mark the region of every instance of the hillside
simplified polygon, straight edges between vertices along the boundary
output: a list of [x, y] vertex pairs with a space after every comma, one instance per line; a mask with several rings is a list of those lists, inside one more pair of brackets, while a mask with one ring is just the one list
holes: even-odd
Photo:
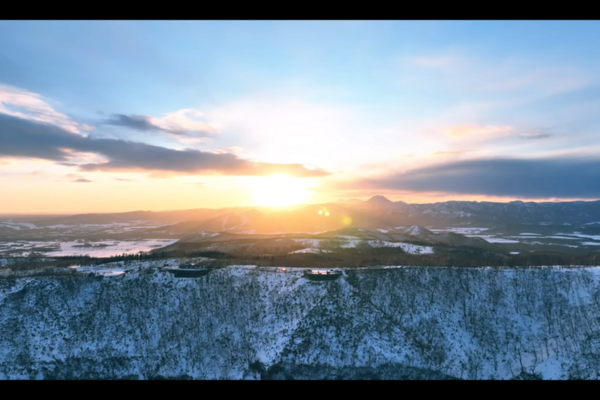
[[230, 267], [197, 279], [178, 279], [165, 272], [150, 269], [112, 277], [75, 277], [0, 279], [0, 379], [73, 379], [90, 378], [113, 379], [191, 378], [198, 379], [378, 379], [403, 379], [517, 379], [526, 378], [565, 379], [599, 379], [600, 342], [598, 318], [600, 311], [600, 268], [476, 269], [438, 268], [409, 268], [349, 271], [338, 281], [311, 284], [298, 273], [277, 273]]

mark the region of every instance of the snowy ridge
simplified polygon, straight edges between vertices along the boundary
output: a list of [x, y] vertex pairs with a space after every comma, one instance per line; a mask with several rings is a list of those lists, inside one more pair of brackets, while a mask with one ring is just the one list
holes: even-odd
[[182, 279], [160, 270], [142, 269], [117, 276], [5, 279], [0, 282], [0, 379], [137, 378], [253, 379], [268, 378], [330, 379], [343, 378], [500, 379], [541, 377], [547, 379], [600, 379], [600, 267], [574, 268], [549, 267], [524, 269], [492, 268], [397, 267], [344, 270], [344, 277], [332, 282], [309, 282], [297, 271], [282, 273], [260, 271], [246, 265], [217, 270], [202, 278]]

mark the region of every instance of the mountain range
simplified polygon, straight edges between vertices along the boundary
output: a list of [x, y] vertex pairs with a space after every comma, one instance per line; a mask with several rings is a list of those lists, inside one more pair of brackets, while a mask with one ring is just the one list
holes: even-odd
[[[402, 201], [393, 202], [383, 196], [374, 196], [366, 201], [354, 199], [322, 204], [311, 204], [279, 209], [266, 207], [238, 207], [215, 209], [199, 209], [155, 212], [149, 211], [137, 211], [121, 213], [89, 214], [55, 217], [25, 217], [0, 220], [0, 238], [46, 238], [60, 232], [66, 236], [80, 235], [86, 230], [102, 237], [118, 235], [139, 235], [162, 237], [182, 237], [204, 231], [255, 234], [267, 234], [293, 232], [307, 232], [314, 233], [332, 231], [344, 228], [361, 228], [376, 231], [387, 231], [415, 225], [428, 228], [461, 227], [482, 227], [490, 229], [503, 229], [507, 228], [522, 229], [531, 226], [542, 228], [549, 226], [583, 230], [594, 233], [600, 230], [600, 201], [548, 202], [530, 202], [514, 201], [506, 203], [466, 201], [453, 201], [422, 204], [409, 204]], [[71, 229], [75, 225], [81, 227], [76, 232]]]

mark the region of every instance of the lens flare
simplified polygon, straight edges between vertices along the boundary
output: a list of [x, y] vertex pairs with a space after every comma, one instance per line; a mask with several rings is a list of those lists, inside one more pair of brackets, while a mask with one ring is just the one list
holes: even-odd
[[316, 212], [320, 215], [323, 215], [327, 217], [330, 216], [330, 212], [328, 211], [326, 207], [325, 207], [321, 209]]

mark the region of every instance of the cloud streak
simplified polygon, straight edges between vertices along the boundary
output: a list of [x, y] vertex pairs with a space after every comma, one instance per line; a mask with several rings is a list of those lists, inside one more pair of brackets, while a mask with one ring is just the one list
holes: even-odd
[[412, 170], [378, 179], [362, 179], [350, 185], [353, 189], [385, 189], [424, 192], [444, 192], [454, 194], [463, 194], [533, 198], [565, 197], [570, 198], [600, 198], [600, 159], [552, 158], [554, 159], [486, 159], [452, 162]]
[[514, 128], [510, 126], [502, 126], [486, 125], [482, 126], [476, 125], [461, 125], [457, 126], [452, 126], [444, 129], [444, 133], [448, 136], [454, 139], [461, 139], [473, 137], [482, 138], [489, 138], [507, 135], [514, 131]]
[[188, 135], [198, 137], [206, 137], [216, 134], [219, 130], [216, 124], [206, 122], [198, 119], [203, 117], [203, 114], [197, 110], [188, 108], [169, 113], [162, 118], [158, 118], [146, 115], [135, 115], [115, 114], [111, 118], [104, 121], [105, 124], [124, 127], [131, 129], [145, 132], [150, 131], [160, 132], [177, 136]]
[[529, 140], [543, 139], [547, 138], [552, 137], [552, 135], [547, 133], [524, 133], [519, 135], [519, 138]]
[[227, 153], [218, 154], [191, 149], [177, 150], [136, 142], [114, 139], [96, 139], [72, 133], [60, 127], [49, 124], [0, 113], [0, 157], [25, 157], [51, 160], [66, 165], [73, 163], [73, 159], [79, 153], [92, 153], [105, 157], [108, 161], [92, 163], [78, 164], [80, 171], [147, 172], [157, 174], [192, 175], [199, 174], [216, 174], [245, 176], [268, 175], [275, 173], [286, 173], [296, 177], [321, 176], [329, 175], [326, 171], [315, 169], [308, 169], [299, 164], [280, 164], [259, 162], [243, 159], [235, 155]]
[[[125, 127], [136, 130], [141, 131], [165, 131], [165, 129], [160, 127], [156, 125], [151, 122], [151, 117], [143, 115], [133, 115], [115, 114], [112, 118], [105, 121], [106, 124]], [[170, 132], [172, 131], [166, 130]]]
[[65, 115], [55, 110], [43, 99], [41, 95], [11, 86], [7, 85], [0, 85], [0, 113], [38, 122], [52, 124], [72, 133], [78, 133], [82, 130], [89, 131], [93, 130], [93, 127], [75, 122]]

